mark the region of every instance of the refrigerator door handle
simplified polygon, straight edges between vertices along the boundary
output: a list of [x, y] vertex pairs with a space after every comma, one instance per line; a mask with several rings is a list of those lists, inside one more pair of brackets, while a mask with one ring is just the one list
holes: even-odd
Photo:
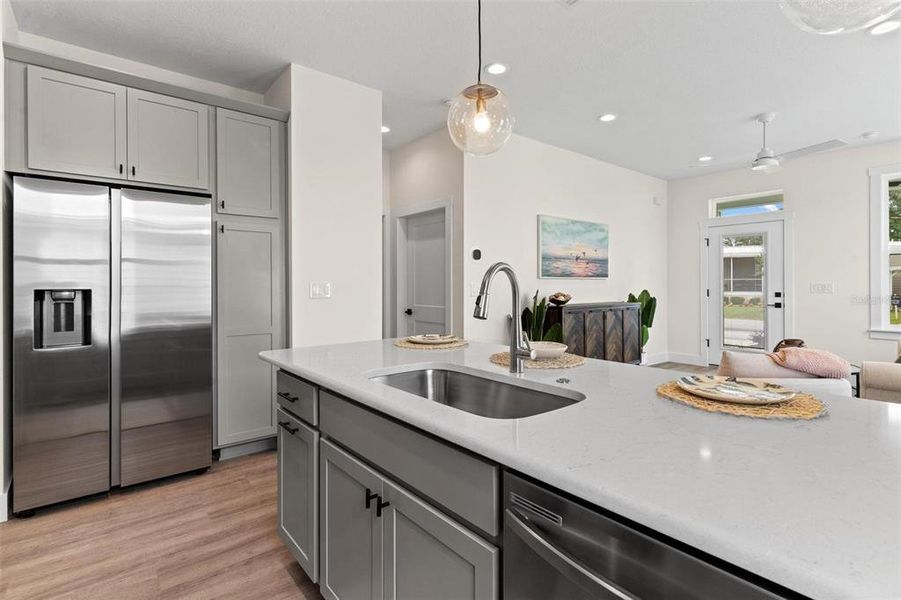
[[110, 486], [121, 486], [121, 345], [120, 341], [121, 321], [121, 190], [117, 188], [111, 189], [110, 206], [111, 255], [110, 270], [110, 361], [111, 365], [110, 392], [110, 421], [111, 429], [110, 452]]

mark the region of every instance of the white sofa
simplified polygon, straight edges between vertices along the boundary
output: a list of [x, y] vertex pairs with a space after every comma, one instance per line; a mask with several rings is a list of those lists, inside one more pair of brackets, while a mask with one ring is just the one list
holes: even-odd
[[846, 379], [839, 379], [821, 378], [805, 373], [785, 368], [777, 364], [765, 354], [759, 353], [724, 351], [720, 364], [717, 375], [739, 377], [743, 379], [757, 379], [780, 385], [788, 389], [815, 395], [831, 394], [849, 397], [853, 395], [850, 381]]

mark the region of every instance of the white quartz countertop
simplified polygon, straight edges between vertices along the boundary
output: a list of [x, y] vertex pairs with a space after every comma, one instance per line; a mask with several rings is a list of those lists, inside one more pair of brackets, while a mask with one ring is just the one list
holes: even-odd
[[[262, 359], [361, 403], [812, 598], [875, 600], [901, 599], [901, 405], [842, 397], [822, 397], [829, 414], [811, 421], [755, 419], [703, 412], [656, 396], [656, 386], [677, 376], [673, 371], [591, 360], [582, 366], [563, 370], [528, 370], [520, 379], [554, 385], [586, 394], [586, 400], [555, 411], [522, 419], [504, 420], [481, 417], [368, 380], [374, 374], [449, 364], [504, 375], [507, 370], [489, 363], [488, 356], [504, 347], [480, 342], [458, 350], [406, 350], [382, 340], [367, 342], [261, 352]], [[568, 384], [554, 383], [560, 376], [570, 379]]]

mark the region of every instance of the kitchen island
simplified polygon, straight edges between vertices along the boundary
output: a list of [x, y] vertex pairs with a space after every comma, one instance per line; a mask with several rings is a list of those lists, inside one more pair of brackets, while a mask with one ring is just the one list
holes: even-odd
[[[656, 396], [656, 386], [675, 377], [672, 371], [594, 360], [580, 367], [563, 370], [531, 370], [513, 377], [487, 359], [502, 346], [478, 343], [456, 350], [408, 350], [380, 341], [262, 352], [261, 357], [279, 368], [437, 438], [526, 475], [795, 592], [817, 599], [863, 598], [884, 600], [901, 598], [901, 405], [839, 397], [822, 397], [829, 414], [811, 421], [763, 420], [702, 412]], [[472, 374], [486, 373], [526, 385], [551, 385], [570, 395], [582, 393], [586, 399], [557, 410], [519, 419], [495, 419], [479, 416], [372, 381], [371, 377], [412, 369], [448, 366]]]

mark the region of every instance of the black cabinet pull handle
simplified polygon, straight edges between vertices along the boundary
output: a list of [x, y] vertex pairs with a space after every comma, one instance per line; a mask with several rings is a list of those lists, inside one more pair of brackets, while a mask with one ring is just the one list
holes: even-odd
[[372, 500], [378, 497], [378, 494], [374, 493], [368, 488], [366, 488], [366, 492], [365, 507], [366, 509], [370, 509]]
[[225, 207], [225, 202], [226, 201], [222, 200], [219, 202], [220, 208], [224, 209]]
[[136, 175], [136, 167], [133, 165], [131, 168], [131, 173], [133, 176]]
[[383, 502], [383, 501], [380, 495], [377, 500], [376, 509], [376, 516], [381, 518], [383, 509], [388, 507], [392, 504], [389, 502]]
[[289, 393], [285, 392], [278, 392], [277, 395], [282, 398], [292, 403], [297, 401], [299, 397], [293, 396], [292, 397]]
[[123, 172], [123, 165], [121, 162], [119, 165], [119, 174], [122, 174]]
[[285, 429], [288, 433], [292, 435], [296, 433], [299, 429], [295, 427], [295, 428], [290, 427], [290, 423], [288, 422], [283, 422], [279, 421], [278, 424]]

